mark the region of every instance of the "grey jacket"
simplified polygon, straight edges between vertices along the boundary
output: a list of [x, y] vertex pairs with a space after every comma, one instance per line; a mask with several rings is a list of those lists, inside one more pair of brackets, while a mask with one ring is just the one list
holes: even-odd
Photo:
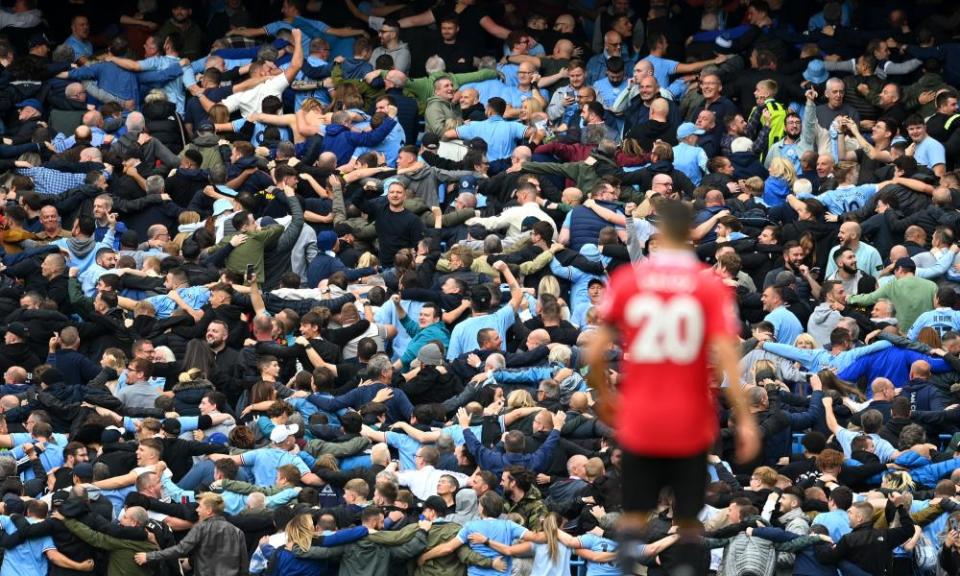
[[464, 177], [477, 175], [473, 171], [451, 170], [445, 170], [430, 166], [426, 166], [414, 172], [398, 176], [398, 179], [406, 185], [409, 191], [409, 199], [420, 199], [428, 206], [439, 206], [438, 187], [440, 182], [454, 181]]
[[247, 576], [249, 566], [249, 556], [244, 533], [221, 516], [213, 516], [194, 525], [183, 539], [175, 546], [147, 554], [147, 562], [174, 559], [189, 556], [191, 564], [194, 568], [195, 573], [207, 576]]
[[[278, 287], [280, 278], [284, 274], [292, 270], [292, 262], [291, 253], [300, 238], [301, 231], [304, 227], [303, 211], [297, 196], [291, 197], [284, 196], [292, 219], [273, 247], [268, 247], [264, 252], [264, 289], [269, 290]], [[276, 190], [278, 194], [283, 194], [280, 190]]]

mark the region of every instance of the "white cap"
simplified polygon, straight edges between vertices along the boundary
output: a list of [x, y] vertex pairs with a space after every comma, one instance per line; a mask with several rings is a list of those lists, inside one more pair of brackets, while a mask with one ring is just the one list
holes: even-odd
[[275, 444], [280, 444], [286, 441], [291, 436], [295, 434], [300, 430], [297, 424], [292, 424], [288, 425], [276, 425], [270, 434], [270, 441]]

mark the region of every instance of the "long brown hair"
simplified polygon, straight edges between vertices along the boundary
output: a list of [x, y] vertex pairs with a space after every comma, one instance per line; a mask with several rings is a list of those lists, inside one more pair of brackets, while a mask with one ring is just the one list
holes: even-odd
[[843, 380], [838, 377], [830, 370], [824, 369], [817, 373], [823, 386], [824, 392], [828, 390], [836, 390], [844, 396], [854, 395], [861, 401], [865, 399], [864, 393], [851, 383]]

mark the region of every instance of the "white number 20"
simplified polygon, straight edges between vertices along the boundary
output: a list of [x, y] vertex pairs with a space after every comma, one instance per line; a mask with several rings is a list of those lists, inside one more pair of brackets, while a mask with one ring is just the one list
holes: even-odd
[[677, 364], [689, 364], [697, 358], [704, 338], [704, 320], [701, 304], [691, 296], [681, 295], [664, 300], [655, 295], [635, 295], [628, 303], [626, 309], [626, 321], [638, 329], [630, 347], [631, 360], [635, 362], [653, 363], [667, 361]]

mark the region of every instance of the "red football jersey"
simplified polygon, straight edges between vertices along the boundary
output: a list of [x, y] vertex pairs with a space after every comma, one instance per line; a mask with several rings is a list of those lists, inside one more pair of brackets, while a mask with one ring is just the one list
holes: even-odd
[[718, 423], [710, 382], [708, 363], [708, 345], [713, 337], [737, 335], [738, 321], [732, 291], [694, 257], [693, 252], [659, 251], [648, 260], [635, 266], [622, 266], [612, 275], [600, 315], [608, 324], [619, 329], [624, 355], [617, 422], [618, 440], [625, 449], [636, 454], [665, 457], [686, 457], [707, 451], [716, 438]]

